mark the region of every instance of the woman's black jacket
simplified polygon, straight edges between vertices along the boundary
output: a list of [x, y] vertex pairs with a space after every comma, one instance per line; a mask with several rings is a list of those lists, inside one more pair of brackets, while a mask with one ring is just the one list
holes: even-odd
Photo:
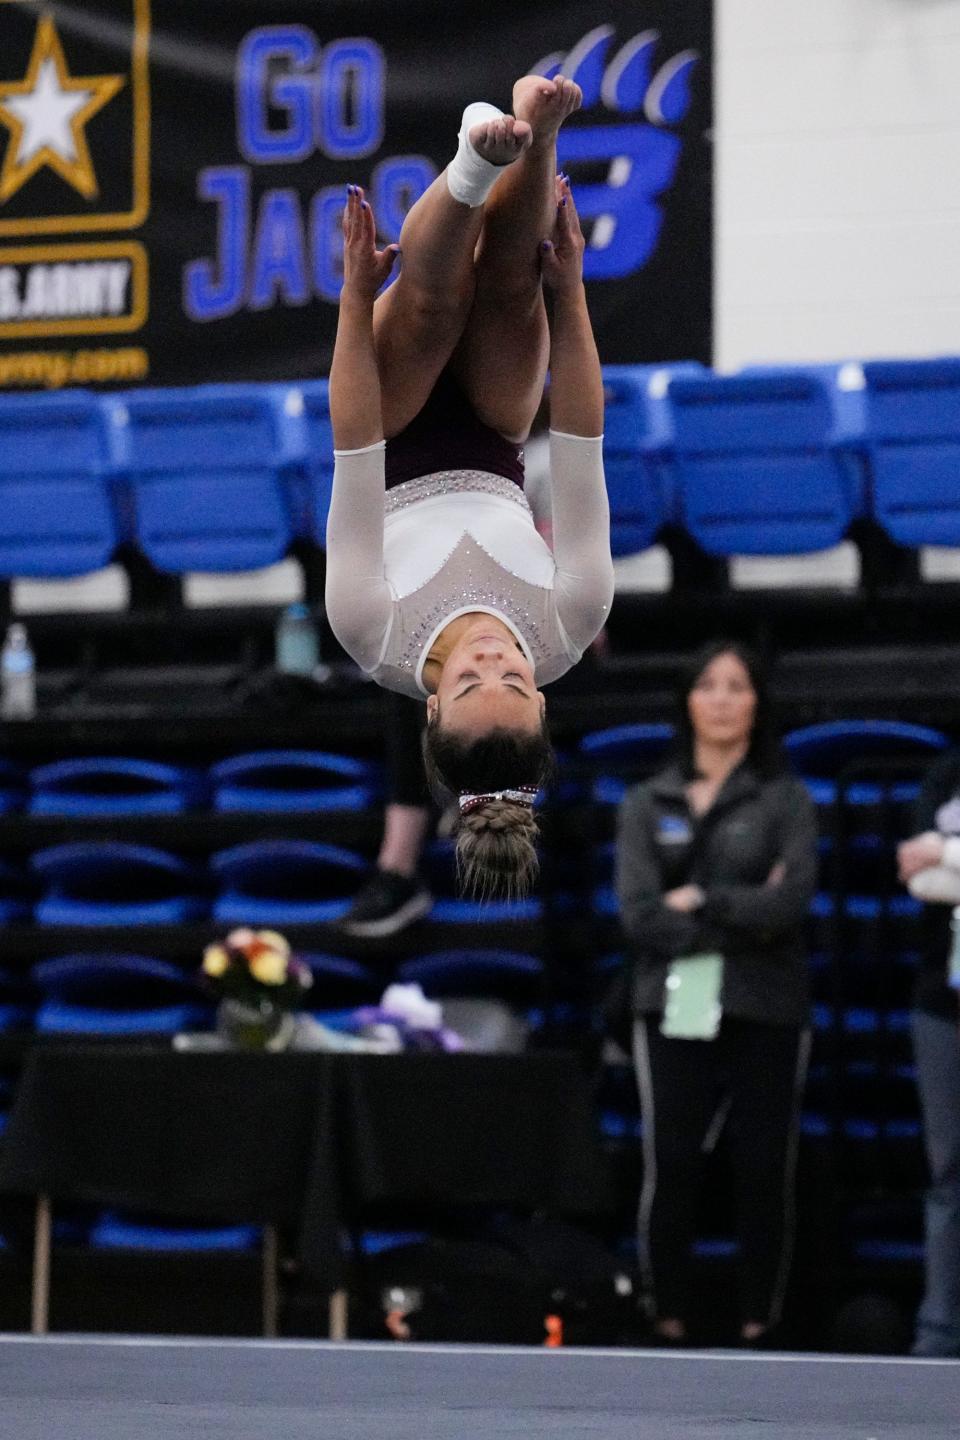
[[[686, 799], [684, 773], [674, 765], [627, 793], [618, 818], [616, 881], [622, 923], [633, 959], [632, 1004], [634, 1013], [661, 1012], [668, 966], [675, 957], [715, 951], [725, 956], [722, 1008], [730, 1016], [779, 1024], [807, 1024], [810, 999], [803, 925], [816, 880], [817, 839], [813, 805], [803, 784], [785, 773], [763, 780], [745, 763], [730, 774], [709, 811], [695, 818]], [[705, 891], [706, 904], [691, 915], [678, 912], [662, 903], [666, 891], [694, 882]], [[783, 877], [769, 884], [770, 873], [781, 862]]]

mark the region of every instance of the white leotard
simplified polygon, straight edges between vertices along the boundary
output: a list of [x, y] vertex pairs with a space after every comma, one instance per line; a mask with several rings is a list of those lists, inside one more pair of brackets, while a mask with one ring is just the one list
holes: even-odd
[[557, 679], [578, 661], [607, 618], [614, 593], [609, 542], [609, 514], [602, 464], [602, 437], [581, 437], [550, 431], [552, 550], [537, 531], [533, 513], [520, 487], [506, 478], [477, 471], [453, 471], [421, 477], [385, 491], [383, 443], [357, 451], [336, 452], [333, 492], [327, 530], [326, 614], [339, 641], [361, 668], [385, 688], [423, 697], [422, 668], [436, 637], [449, 621], [472, 610], [494, 614], [509, 626], [533, 667], [538, 685]]

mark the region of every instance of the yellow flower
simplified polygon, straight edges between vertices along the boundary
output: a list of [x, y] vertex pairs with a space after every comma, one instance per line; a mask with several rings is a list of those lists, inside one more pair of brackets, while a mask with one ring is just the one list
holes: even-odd
[[285, 937], [278, 932], [267, 930], [260, 930], [254, 933], [256, 940], [276, 951], [285, 957], [290, 955], [290, 946]]
[[263, 949], [258, 953], [253, 955], [249, 962], [249, 970], [254, 979], [265, 985], [279, 985], [283, 983], [286, 977], [286, 957], [272, 949]]
[[204, 951], [202, 965], [203, 972], [211, 977], [216, 978], [222, 976], [228, 968], [229, 958], [225, 947], [220, 944], [210, 944]]

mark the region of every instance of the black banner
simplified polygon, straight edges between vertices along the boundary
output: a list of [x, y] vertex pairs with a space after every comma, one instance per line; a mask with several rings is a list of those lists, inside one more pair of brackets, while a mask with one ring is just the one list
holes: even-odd
[[488, 0], [479, 8], [412, 0], [75, 0], [0, 0], [0, 388], [290, 378], [323, 375], [330, 363], [340, 276], [339, 218], [346, 182], [361, 183], [370, 193], [383, 242], [397, 239], [405, 211], [453, 155], [462, 106], [482, 98], [509, 109], [512, 80], [524, 72], [562, 69], [584, 87], [584, 107], [560, 132], [559, 160], [571, 177], [586, 234], [590, 308], [605, 363], [711, 357], [711, 7], [707, 0], [618, 0], [604, 8], [583, 0], [557, 0], [549, 7]]

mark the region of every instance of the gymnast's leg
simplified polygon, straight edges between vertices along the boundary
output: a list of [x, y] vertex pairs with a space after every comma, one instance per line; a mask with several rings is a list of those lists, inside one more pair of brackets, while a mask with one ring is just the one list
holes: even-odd
[[457, 156], [412, 207], [404, 222], [400, 237], [402, 267], [398, 279], [375, 303], [374, 328], [383, 399], [384, 430], [388, 437], [397, 433], [419, 412], [460, 339], [474, 299], [475, 283], [474, 254], [483, 223], [485, 198], [497, 177], [531, 144], [531, 126], [482, 103], [466, 107]]
[[509, 439], [524, 440], [541, 401], [549, 356], [549, 335], [540, 279], [539, 243], [552, 234], [557, 201], [556, 140], [561, 123], [582, 104], [580, 87], [564, 77], [524, 76], [514, 85], [513, 104], [517, 122], [525, 121], [533, 138], [518, 160], [497, 179], [485, 208], [476, 261], [476, 292], [464, 334], [453, 361], [456, 375], [478, 416]]

